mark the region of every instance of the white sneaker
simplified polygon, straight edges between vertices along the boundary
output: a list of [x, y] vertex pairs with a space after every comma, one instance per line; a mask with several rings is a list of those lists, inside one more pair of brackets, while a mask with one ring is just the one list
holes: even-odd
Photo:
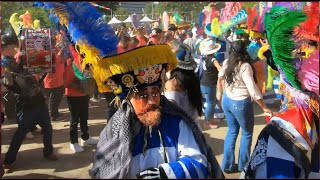
[[78, 144], [79, 143], [73, 143], [75, 144], [70, 144], [70, 148], [76, 153], [84, 151], [83, 147]]
[[90, 101], [95, 102], [99, 102], [99, 99], [93, 98], [91, 98]]
[[90, 137], [86, 140], [81, 139], [80, 141], [80, 143], [82, 146], [89, 145], [94, 145], [98, 143], [98, 141], [97, 140]]
[[28, 132], [26, 135], [27, 140], [28, 139], [31, 139], [35, 138], [35, 137], [32, 132]]

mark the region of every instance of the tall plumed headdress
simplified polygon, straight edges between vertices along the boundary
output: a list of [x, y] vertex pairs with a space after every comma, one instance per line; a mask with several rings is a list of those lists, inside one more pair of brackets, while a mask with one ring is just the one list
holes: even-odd
[[121, 54], [117, 54], [117, 38], [114, 31], [111, 28], [103, 19], [101, 14], [97, 11], [97, 9], [88, 2], [44, 2], [43, 4], [47, 9], [51, 10], [52, 16], [57, 18], [60, 24], [66, 27], [70, 35], [71, 39], [75, 44], [76, 49], [82, 60], [81, 64], [82, 68], [90, 67], [93, 77], [96, 81], [100, 92], [104, 92], [108, 90], [112, 90], [116, 94], [123, 97], [132, 90], [135, 91], [144, 86], [157, 85], [162, 81], [165, 71], [176, 67], [177, 63], [177, 59], [168, 45], [154, 45], [137, 48]]
[[297, 52], [302, 48], [296, 38], [294, 34], [294, 29], [307, 19], [307, 15], [300, 9], [296, 10], [294, 6], [289, 6], [289, 8], [285, 6], [274, 6], [265, 16], [265, 22], [268, 40], [271, 48], [273, 61], [278, 67], [280, 75], [279, 91], [286, 97], [281, 112], [277, 114], [277, 117], [284, 119], [292, 125], [299, 133], [312, 149], [315, 143], [318, 139], [316, 131], [318, 130], [316, 127], [319, 120], [319, 105], [320, 101], [319, 92], [319, 51], [317, 50], [312, 52], [310, 56], [307, 58]]
[[319, 118], [319, 103], [320, 101], [318, 88], [319, 84], [318, 78], [319, 74], [319, 53], [318, 49], [312, 52], [308, 58], [302, 58], [302, 62], [298, 61], [293, 53], [296, 48], [297, 43], [294, 40], [294, 28], [307, 19], [307, 14], [300, 10], [291, 10], [287, 7], [283, 6], [274, 6], [265, 16], [265, 22], [268, 40], [272, 53], [272, 57], [275, 65], [277, 65], [279, 72], [283, 76], [283, 81], [280, 86], [281, 91], [285, 93], [289, 100], [288, 102], [293, 104], [297, 107], [310, 108]]
[[10, 16], [9, 21], [9, 22], [14, 30], [15, 34], [18, 36], [20, 33], [20, 29], [22, 28], [23, 24], [23, 22], [19, 20], [19, 18], [18, 13], [14, 13]]
[[25, 28], [32, 28], [33, 26], [31, 13], [30, 15], [29, 11], [26, 11], [25, 14], [20, 15], [19, 18], [23, 20], [24, 29]]
[[271, 47], [274, 62], [283, 70], [285, 79], [296, 89], [301, 90], [301, 84], [299, 80], [297, 75], [295, 61], [294, 63], [293, 51], [295, 48], [295, 43], [293, 37], [293, 32], [294, 28], [300, 24], [301, 22], [305, 21], [307, 17], [305, 13], [299, 10], [290, 10], [289, 8], [282, 6], [275, 6], [265, 15], [265, 19], [264, 19], [266, 27], [268, 41]]
[[170, 21], [169, 20], [170, 18], [167, 12], [165, 10], [162, 16], [163, 30], [163, 31], [167, 31], [169, 26]]
[[178, 12], [174, 12], [173, 14], [174, 15], [170, 17], [170, 23], [175, 25], [178, 29], [187, 29], [193, 27], [189, 24], [181, 23], [184, 21], [182, 17]]
[[319, 17], [320, 19], [319, 12], [319, 2], [311, 2], [305, 6], [304, 7], [303, 11], [307, 14], [307, 20], [301, 23], [299, 27], [295, 28], [295, 31], [297, 39], [307, 39], [317, 41], [319, 41], [319, 28], [318, 30], [319, 24]]
[[72, 41], [78, 44], [87, 48], [92, 47], [100, 54], [96, 54], [100, 56], [112, 55], [116, 54], [116, 46], [118, 42], [116, 35], [112, 29], [103, 18], [102, 14], [98, 11], [96, 7], [92, 6], [90, 2], [45, 2], [44, 4], [59, 21], [60, 24], [66, 26], [72, 38]]
[[230, 19], [226, 20], [222, 23], [222, 22], [217, 19], [219, 18], [215, 18], [211, 21], [213, 22], [208, 24], [205, 26], [205, 33], [210, 36], [216, 37], [220, 37], [221, 36], [228, 30], [232, 27], [242, 22], [247, 18], [247, 14], [245, 10], [240, 10], [236, 16]]
[[[50, 18], [54, 23], [57, 29], [67, 31], [66, 33], [70, 37], [72, 42], [76, 45], [76, 49], [81, 57], [81, 65], [80, 70], [85, 69], [89, 65], [93, 68], [98, 67], [101, 62], [102, 57], [109, 56], [117, 54], [117, 48], [118, 40], [115, 33], [112, 29], [103, 18], [103, 16], [91, 3], [87, 2], [36, 2], [35, 5], [46, 8], [48, 10], [50, 10]], [[99, 81], [99, 74], [94, 69], [91, 73], [96, 80], [99, 87], [103, 83]]]

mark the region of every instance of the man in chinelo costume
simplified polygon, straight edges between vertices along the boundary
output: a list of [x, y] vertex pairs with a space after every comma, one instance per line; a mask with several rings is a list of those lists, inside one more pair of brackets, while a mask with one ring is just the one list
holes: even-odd
[[118, 88], [122, 89], [118, 95], [124, 98], [120, 107], [110, 120], [107, 125], [101, 133], [96, 152], [92, 169], [90, 171], [90, 175], [95, 178], [194, 178], [223, 177], [218, 164], [211, 150], [195, 122], [184, 112], [160, 94], [161, 82], [165, 75], [165, 72], [175, 67], [177, 61], [175, 56], [168, 45], [153, 45], [143, 47], [115, 56], [106, 58], [105, 60], [114, 63], [108, 68], [125, 68], [121, 74], [117, 73], [110, 74], [107, 80], [111, 84], [118, 90]]
[[319, 91], [319, 50], [318, 46], [319, 36], [318, 26], [319, 20], [319, 2], [313, 2], [307, 4], [303, 10], [297, 10], [284, 6], [274, 6], [265, 16], [265, 21], [268, 43], [263, 54], [268, 60], [268, 64], [275, 70], [279, 71], [281, 80], [279, 89], [285, 97], [280, 112], [275, 114], [267, 123], [266, 127], [262, 130], [258, 138], [255, 148], [247, 165], [242, 175], [246, 178], [319, 178]]
[[59, 23], [66, 26], [81, 58], [81, 69], [89, 68], [97, 83], [100, 93], [110, 88], [117, 96], [120, 106], [101, 133], [94, 159], [93, 166], [89, 173], [94, 178], [225, 178], [213, 153], [195, 122], [185, 112], [161, 95], [160, 89], [166, 72], [174, 68], [177, 64], [177, 59], [168, 45], [153, 45], [140, 47], [124, 53], [116, 55], [117, 40], [115, 34], [105, 21], [101, 20], [101, 15], [89, 2], [58, 2], [52, 3], [47, 2], [36, 4], [51, 10], [51, 17]]

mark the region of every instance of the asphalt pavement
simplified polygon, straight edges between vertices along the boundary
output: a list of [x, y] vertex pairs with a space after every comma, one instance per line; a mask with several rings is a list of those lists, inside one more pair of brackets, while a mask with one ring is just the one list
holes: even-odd
[[[59, 112], [67, 117], [66, 121], [54, 122], [52, 123], [54, 131], [53, 132], [53, 141], [55, 150], [59, 157], [59, 161], [49, 161], [43, 158], [42, 153], [43, 146], [42, 141], [42, 135], [36, 131], [34, 139], [25, 139], [19, 151], [14, 167], [15, 167], [14, 172], [10, 173], [4, 175], [4, 179], [14, 178], [39, 179], [66, 178], [77, 178], [79, 179], [90, 178], [88, 171], [92, 166], [94, 152], [97, 146], [88, 146], [84, 147], [85, 151], [74, 155], [69, 146], [69, 121], [70, 115], [65, 98], [64, 97], [59, 110]], [[101, 100], [95, 103], [90, 103], [90, 107], [88, 124], [89, 128], [89, 133], [91, 137], [98, 139], [100, 133], [106, 124], [105, 114], [106, 102], [105, 100]], [[225, 119], [218, 125], [221, 126], [217, 129], [204, 130], [203, 132], [208, 142], [212, 148], [217, 159], [220, 165], [223, 157], [223, 148], [224, 140], [228, 129]], [[17, 126], [13, 120], [6, 120], [2, 127], [2, 143], [1, 154], [3, 158], [9, 147], [10, 142]], [[265, 117], [256, 102], [254, 107], [255, 117], [255, 123], [252, 147], [251, 152], [255, 144], [258, 136], [260, 132], [265, 125]], [[240, 131], [237, 141], [235, 153], [237, 158], [238, 155], [241, 133]], [[231, 174], [225, 174], [226, 178], [239, 178], [240, 173], [233, 173]], [[279, 109], [279, 102], [278, 101], [270, 107], [276, 111]], [[203, 117], [201, 117], [201, 125], [203, 122]], [[79, 139], [80, 137], [80, 127], [79, 129]]]

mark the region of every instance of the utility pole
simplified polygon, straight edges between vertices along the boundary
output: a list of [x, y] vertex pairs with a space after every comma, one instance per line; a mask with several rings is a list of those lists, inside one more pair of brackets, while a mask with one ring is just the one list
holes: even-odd
[[153, 7], [154, 2], [152, 2], [152, 17], [151, 17], [153, 20], [154, 10], [154, 5]]
[[152, 2], [152, 19], [154, 19], [154, 3], [156, 5], [160, 3], [158, 2]]

